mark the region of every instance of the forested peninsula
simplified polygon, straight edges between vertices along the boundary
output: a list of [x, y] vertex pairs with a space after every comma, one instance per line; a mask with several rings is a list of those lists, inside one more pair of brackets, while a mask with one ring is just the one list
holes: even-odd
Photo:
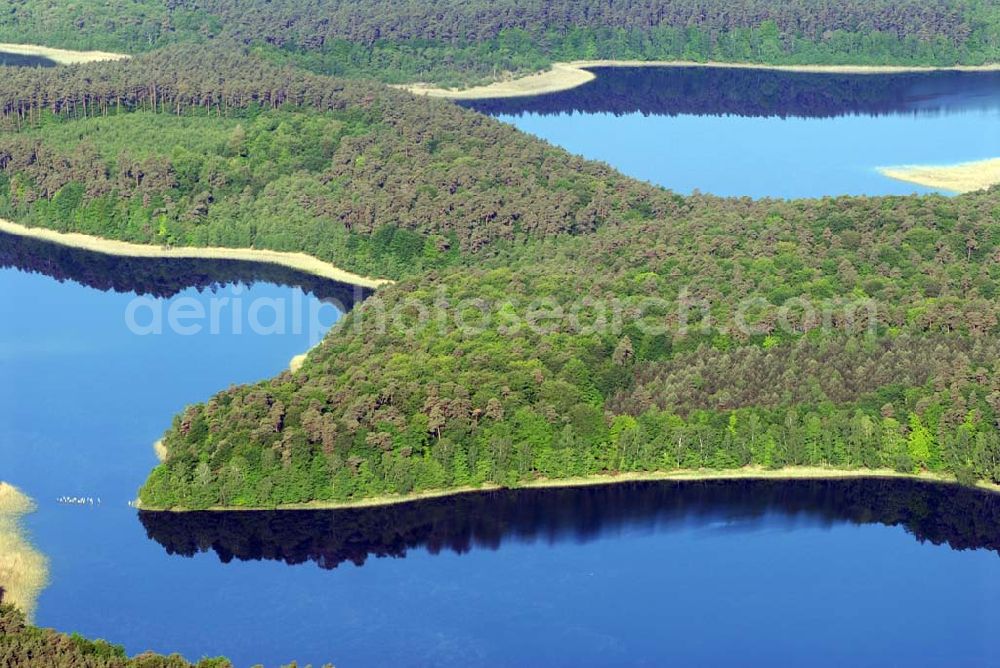
[[122, 61], [40, 70], [11, 70], [0, 85], [0, 216], [28, 224], [156, 245], [224, 246], [307, 252], [359, 273], [397, 279], [348, 313], [297, 371], [257, 385], [231, 388], [179, 415], [164, 439], [168, 455], [141, 490], [142, 503], [153, 508], [268, 507], [315, 502], [341, 503], [452, 488], [506, 486], [596, 475], [710, 469], [813, 467], [923, 471], [968, 481], [1000, 481], [1000, 385], [997, 290], [998, 189], [951, 197], [844, 197], [794, 201], [685, 197], [622, 176], [473, 112], [368, 82], [327, 77], [273, 62], [250, 47], [176, 46]]

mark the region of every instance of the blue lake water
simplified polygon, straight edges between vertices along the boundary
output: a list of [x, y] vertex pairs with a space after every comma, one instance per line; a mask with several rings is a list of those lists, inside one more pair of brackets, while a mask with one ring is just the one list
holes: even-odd
[[[337, 666], [714, 665], [738, 659], [746, 665], [1000, 665], [1000, 496], [902, 481], [649, 483], [567, 490], [499, 492], [367, 510], [203, 514], [140, 513], [127, 505], [155, 462], [152, 445], [179, 410], [229, 385], [273, 376], [313, 342], [362, 293], [273, 267], [235, 263], [118, 259], [0, 236], [0, 478], [23, 488], [40, 506], [26, 521], [34, 544], [50, 559], [51, 581], [38, 602], [37, 623], [123, 643], [129, 651], [180, 651], [190, 659], [224, 653], [238, 665], [334, 662]], [[483, 104], [483, 108], [563, 146], [678, 190], [780, 196], [917, 190], [875, 175], [874, 165], [963, 160], [997, 156], [997, 79], [991, 77], [822, 81], [761, 75], [737, 90], [730, 74], [663, 81], [661, 73], [621, 74], [563, 96]], [[101, 506], [65, 506], [55, 501], [60, 495], [101, 497]], [[183, 334], [170, 327], [171, 313], [181, 329], [201, 324], [199, 333]]]
[[537, 97], [464, 103], [585, 157], [606, 162], [627, 174], [686, 194], [698, 190], [719, 195], [786, 198], [849, 194], [904, 194], [930, 192], [929, 188], [892, 180], [877, 173], [877, 167], [912, 164], [946, 164], [1000, 157], [1000, 73], [927, 73], [904, 75], [839, 75], [697, 68], [598, 68], [596, 80], [572, 91]]

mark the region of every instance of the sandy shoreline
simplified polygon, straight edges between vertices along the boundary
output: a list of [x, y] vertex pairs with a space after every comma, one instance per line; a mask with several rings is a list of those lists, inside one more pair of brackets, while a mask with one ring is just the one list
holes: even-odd
[[168, 451], [164, 443], [162, 438], [154, 442], [153, 447], [153, 451], [159, 462], [163, 462], [167, 459]]
[[61, 65], [66, 65], [125, 59], [131, 57], [125, 54], [97, 51], [74, 51], [47, 47], [38, 45], [22, 44], [0, 43], [0, 52], [4, 52], [18, 55], [43, 57]]
[[593, 80], [597, 76], [588, 68], [607, 67], [688, 67], [758, 69], [792, 72], [842, 74], [882, 74], [941, 71], [1000, 71], [1000, 65], [933, 67], [902, 66], [822, 65], [770, 65], [742, 63], [677, 61], [578, 60], [564, 63], [555, 63], [549, 70], [519, 78], [466, 89], [447, 89], [424, 84], [399, 85], [395, 87], [420, 95], [460, 100], [504, 98], [539, 95], [572, 89]]
[[985, 189], [1000, 183], [1000, 157], [986, 160], [968, 162], [951, 165], [908, 165], [892, 167], [881, 167], [877, 170], [886, 177], [910, 183], [962, 193]]
[[393, 282], [389, 280], [362, 276], [343, 270], [309, 255], [299, 253], [254, 249], [244, 249], [213, 247], [162, 247], [119, 241], [78, 233], [64, 233], [44, 228], [29, 227], [0, 218], [0, 232], [38, 239], [63, 245], [114, 256], [158, 258], [180, 258], [234, 260], [274, 264], [343, 283], [374, 289]]
[[[682, 470], [665, 472], [608, 474], [574, 478], [556, 479], [540, 479], [522, 484], [517, 489], [540, 489], [595, 486], [631, 482], [664, 481], [699, 481], [748, 479], [793, 480], [877, 479], [904, 479], [943, 484], [956, 484], [954, 477], [927, 472], [916, 474], [901, 473], [890, 469], [854, 469], [848, 470], [818, 467], [792, 467], [774, 470], [754, 467], [731, 470]], [[315, 502], [282, 505], [275, 507], [209, 507], [208, 511], [222, 512], [226, 511], [249, 512], [264, 510], [290, 510], [345, 509], [389, 506], [417, 501], [505, 489], [497, 485], [485, 485], [478, 487], [462, 487], [444, 490], [434, 490], [404, 495], [390, 495], [345, 502]], [[1000, 485], [980, 483], [976, 489], [993, 493], [1000, 493]], [[192, 512], [188, 509], [173, 508], [164, 512]], [[142, 507], [146, 511], [165, 511], [159, 508]]]
[[459, 100], [520, 97], [538, 95], [572, 89], [596, 79], [595, 74], [572, 63], [555, 63], [550, 70], [537, 73], [518, 78], [465, 89], [446, 89], [424, 84], [399, 85], [393, 86], [420, 95]]

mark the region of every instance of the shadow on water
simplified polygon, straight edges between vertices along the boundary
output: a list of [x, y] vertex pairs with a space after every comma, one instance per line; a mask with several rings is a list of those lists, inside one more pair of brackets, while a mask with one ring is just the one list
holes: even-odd
[[43, 67], [47, 68], [57, 66], [56, 62], [48, 58], [42, 56], [17, 54], [0, 51], [0, 66], [25, 67]]
[[845, 523], [901, 526], [918, 540], [957, 549], [983, 549], [1000, 552], [1000, 495], [956, 486], [897, 479], [852, 480], [795, 480], [665, 481], [626, 483], [587, 487], [490, 491], [381, 507], [332, 510], [200, 512], [180, 513], [140, 511], [139, 516], [150, 538], [161, 544], [169, 554], [189, 556], [212, 550], [225, 564], [233, 560], [279, 560], [291, 565], [312, 561], [330, 570], [347, 561], [361, 566], [369, 557], [405, 557], [410, 549], [423, 548], [434, 554], [446, 549], [461, 554], [476, 548], [497, 549], [507, 542], [587, 542], [637, 526], [661, 531], [684, 526], [749, 528], [811, 525], [826, 526]]
[[346, 311], [372, 294], [371, 290], [326, 279], [272, 264], [242, 261], [175, 258], [134, 258], [109, 255], [73, 248], [35, 239], [0, 233], [0, 268], [14, 268], [22, 271], [43, 274], [61, 282], [67, 280], [104, 291], [129, 292], [161, 298], [169, 298], [187, 289], [214, 290], [224, 285], [242, 283], [248, 286], [261, 282], [300, 288], [320, 299], [334, 301]]
[[789, 117], [824, 118], [851, 115], [877, 116], [922, 113], [947, 113], [1000, 109], [1000, 71], [972, 72], [949, 71], [885, 74], [820, 74], [757, 69], [688, 67], [623, 67], [619, 68], [591, 68], [598, 78], [575, 89], [532, 97], [468, 101], [459, 102], [464, 106], [493, 115], [592, 113], [663, 115], [731, 115], [747, 117]]

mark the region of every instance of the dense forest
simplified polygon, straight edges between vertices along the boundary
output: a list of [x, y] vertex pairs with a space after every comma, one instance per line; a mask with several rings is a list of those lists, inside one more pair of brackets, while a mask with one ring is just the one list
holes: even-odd
[[375, 85], [305, 73], [246, 54], [205, 47], [193, 56], [216, 64], [213, 70], [180, 70], [192, 50], [175, 48], [123, 62], [16, 72], [0, 81], [0, 109], [10, 131], [0, 135], [0, 215], [33, 224], [155, 244], [215, 244], [306, 251], [358, 271], [401, 279], [353, 309], [298, 371], [254, 386], [232, 388], [178, 416], [164, 440], [170, 454], [142, 489], [142, 502], [152, 507], [266, 506], [488, 484], [514, 486], [531, 479], [652, 470], [813, 465], [950, 473], [965, 481], [1000, 480], [1000, 370], [998, 362], [998, 190], [955, 197], [847, 197], [792, 201], [684, 197], [618, 175], [476, 113]]
[[232, 664], [223, 658], [204, 659], [193, 665], [178, 655], [165, 656], [148, 653], [129, 658], [121, 646], [111, 644], [102, 640], [92, 641], [75, 634], [69, 635], [29, 625], [22, 614], [12, 606], [0, 604], [0, 666], [45, 666], [49, 668], [231, 668]]
[[973, 64], [996, 61], [1000, 55], [1000, 17], [990, 0], [798, 0], [778, 3], [773, 0], [619, 0], [593, 3], [570, 0], [431, 1], [351, 0], [89, 0], [73, 3], [55, 3], [50, 0], [15, 0], [0, 18], [0, 41], [34, 42], [71, 48], [95, 48], [136, 53], [176, 43], [231, 41], [250, 46], [276, 61], [287, 61], [325, 74], [370, 76], [389, 82], [423, 80], [443, 84], [462, 84], [541, 69], [558, 60], [591, 59], [687, 59], [770, 63]]

